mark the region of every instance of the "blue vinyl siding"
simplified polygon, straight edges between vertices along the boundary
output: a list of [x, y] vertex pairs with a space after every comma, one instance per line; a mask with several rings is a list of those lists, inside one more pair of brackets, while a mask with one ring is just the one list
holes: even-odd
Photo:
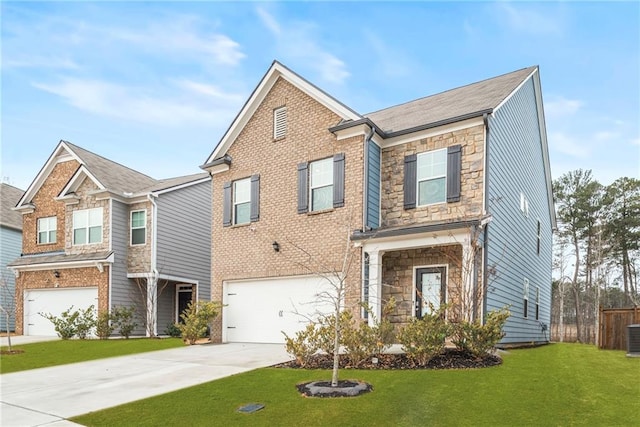
[[[11, 312], [9, 319], [9, 329], [13, 331], [15, 328], [15, 278], [14, 272], [6, 268], [6, 265], [20, 256], [22, 244], [22, 235], [21, 231], [2, 226], [0, 229], [0, 272], [2, 279], [5, 283], [0, 287], [0, 304]], [[0, 313], [0, 331], [7, 331], [7, 321], [4, 313]]]
[[366, 225], [372, 229], [376, 229], [379, 227], [380, 215], [381, 161], [381, 150], [379, 146], [372, 141], [368, 141], [367, 150], [367, 192], [366, 215]]
[[[211, 254], [211, 180], [178, 190], [169, 192], [159, 195], [156, 202], [158, 207], [157, 218], [157, 268], [161, 274], [185, 278], [198, 281], [198, 295], [200, 300], [210, 300]], [[174, 314], [162, 311], [158, 313], [159, 319], [165, 319]], [[158, 323], [159, 331], [163, 330], [166, 325]], [[162, 304], [162, 310], [166, 310], [167, 304]]]
[[[533, 80], [534, 75], [500, 108], [489, 117], [488, 179], [488, 212], [494, 217], [489, 226], [489, 235], [487, 259], [489, 268], [495, 267], [495, 274], [489, 276], [486, 307], [488, 311], [509, 305], [512, 314], [505, 327], [506, 337], [502, 340], [502, 344], [548, 341], [548, 332], [542, 332], [541, 323], [550, 324], [551, 291], [552, 227], [543, 159], [543, 153]], [[529, 282], [528, 317], [523, 317], [523, 285], [526, 278]], [[536, 287], [540, 287], [540, 311], [539, 320], [535, 319]], [[520, 209], [521, 192], [528, 201], [528, 218]], [[541, 238], [540, 254], [537, 254], [537, 220], [541, 222]]]

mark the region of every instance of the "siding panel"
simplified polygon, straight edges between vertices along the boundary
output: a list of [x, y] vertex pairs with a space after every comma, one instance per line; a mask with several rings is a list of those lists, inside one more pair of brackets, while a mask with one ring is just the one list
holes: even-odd
[[379, 226], [380, 215], [381, 161], [381, 150], [379, 146], [372, 141], [369, 141], [367, 146], [368, 154], [366, 192], [367, 190], [366, 215], [366, 225], [373, 229], [377, 229]]
[[[0, 227], [0, 271], [1, 277], [4, 282], [0, 288], [0, 304], [5, 308], [12, 312], [15, 310], [15, 277], [14, 273], [6, 268], [6, 265], [20, 256], [22, 245], [22, 234], [20, 231], [4, 227]], [[7, 321], [4, 313], [0, 313], [0, 331], [7, 331]], [[9, 315], [9, 330], [15, 330], [15, 312]]]
[[[487, 310], [497, 309], [510, 304], [512, 314], [505, 327], [506, 336], [501, 343], [515, 343], [548, 341], [548, 331], [543, 333], [541, 324], [550, 325], [551, 287], [552, 227], [548, 204], [542, 147], [533, 81], [529, 80], [497, 111], [490, 118], [488, 160], [489, 186], [488, 211], [494, 217], [489, 227], [488, 267], [495, 267], [496, 274], [489, 278], [486, 306]], [[529, 317], [523, 317], [523, 284], [525, 278], [529, 280]], [[540, 320], [535, 320], [535, 307], [536, 287], [540, 287]], [[539, 256], [537, 252], [537, 220], [541, 222], [542, 239]], [[521, 191], [528, 200], [528, 216], [520, 210]]]

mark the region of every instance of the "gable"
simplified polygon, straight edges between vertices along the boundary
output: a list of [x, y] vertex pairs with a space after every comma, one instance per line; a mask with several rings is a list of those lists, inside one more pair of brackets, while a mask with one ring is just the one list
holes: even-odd
[[272, 65], [260, 82], [238, 114], [214, 150], [208, 158], [202, 168], [213, 166], [212, 163], [226, 155], [229, 149], [244, 129], [279, 79], [283, 79], [327, 109], [331, 111], [343, 120], [357, 120], [363, 118], [358, 114], [340, 102], [275, 60]]

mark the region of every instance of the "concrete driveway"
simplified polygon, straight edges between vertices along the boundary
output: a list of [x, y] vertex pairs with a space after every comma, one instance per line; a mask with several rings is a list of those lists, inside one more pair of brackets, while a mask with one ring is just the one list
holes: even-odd
[[290, 359], [282, 344], [254, 344], [233, 343], [198, 345], [98, 360], [0, 375], [1, 407], [0, 426], [65, 426], [76, 425], [64, 420], [71, 417], [172, 391], [239, 373], [283, 362]]

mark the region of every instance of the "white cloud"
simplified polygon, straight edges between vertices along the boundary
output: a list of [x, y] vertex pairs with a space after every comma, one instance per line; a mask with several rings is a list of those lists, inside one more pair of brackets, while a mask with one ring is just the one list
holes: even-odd
[[528, 8], [521, 4], [515, 5], [508, 2], [498, 2], [495, 6], [500, 14], [499, 21], [505, 23], [513, 30], [530, 34], [539, 35], [560, 35], [564, 31], [558, 11], [556, 10], [553, 15], [549, 12], [544, 14], [530, 7]]
[[[34, 87], [61, 97], [74, 107], [95, 114], [133, 121], [165, 126], [170, 125], [198, 124], [211, 126], [222, 125], [228, 122], [231, 118], [230, 97], [236, 102], [242, 98], [209, 90], [208, 96], [214, 98], [207, 101], [197, 100], [192, 97], [175, 95], [170, 94], [164, 97], [158, 95], [150, 96], [145, 89], [125, 86], [97, 80], [85, 80], [68, 78], [57, 84], [31, 83]], [[191, 89], [199, 89], [200, 93], [207, 92], [206, 87], [191, 83]]]
[[185, 80], [177, 80], [175, 83], [182, 88], [197, 94], [209, 97], [236, 102], [240, 102], [244, 100], [243, 95], [231, 93], [226, 93], [216, 85], [202, 83], [184, 79]]
[[545, 102], [544, 107], [545, 113], [548, 117], [553, 118], [560, 117], [568, 115], [572, 115], [576, 113], [584, 105], [582, 101], [573, 99], [568, 99], [561, 96], [556, 96]]
[[550, 151], [551, 150], [574, 157], [581, 158], [589, 157], [591, 150], [584, 142], [585, 141], [579, 142], [574, 138], [561, 132], [554, 132], [549, 134], [548, 138]]
[[342, 84], [350, 75], [345, 62], [334, 55], [320, 45], [313, 33], [317, 27], [313, 22], [287, 22], [287, 26], [281, 26], [273, 15], [262, 8], [255, 8], [261, 21], [276, 39], [279, 56], [302, 62], [316, 71], [323, 80], [331, 83]]
[[598, 141], [602, 142], [603, 141], [607, 141], [615, 139], [619, 137], [620, 133], [616, 132], [606, 131], [598, 131], [594, 136], [594, 138]]
[[67, 58], [38, 56], [33, 56], [24, 55], [13, 58], [10, 58], [2, 61], [2, 68], [32, 68], [55, 69], [77, 70], [80, 68], [77, 63]]
[[638, 138], [632, 139], [629, 141], [631, 145], [633, 145], [640, 146], [640, 137]]

